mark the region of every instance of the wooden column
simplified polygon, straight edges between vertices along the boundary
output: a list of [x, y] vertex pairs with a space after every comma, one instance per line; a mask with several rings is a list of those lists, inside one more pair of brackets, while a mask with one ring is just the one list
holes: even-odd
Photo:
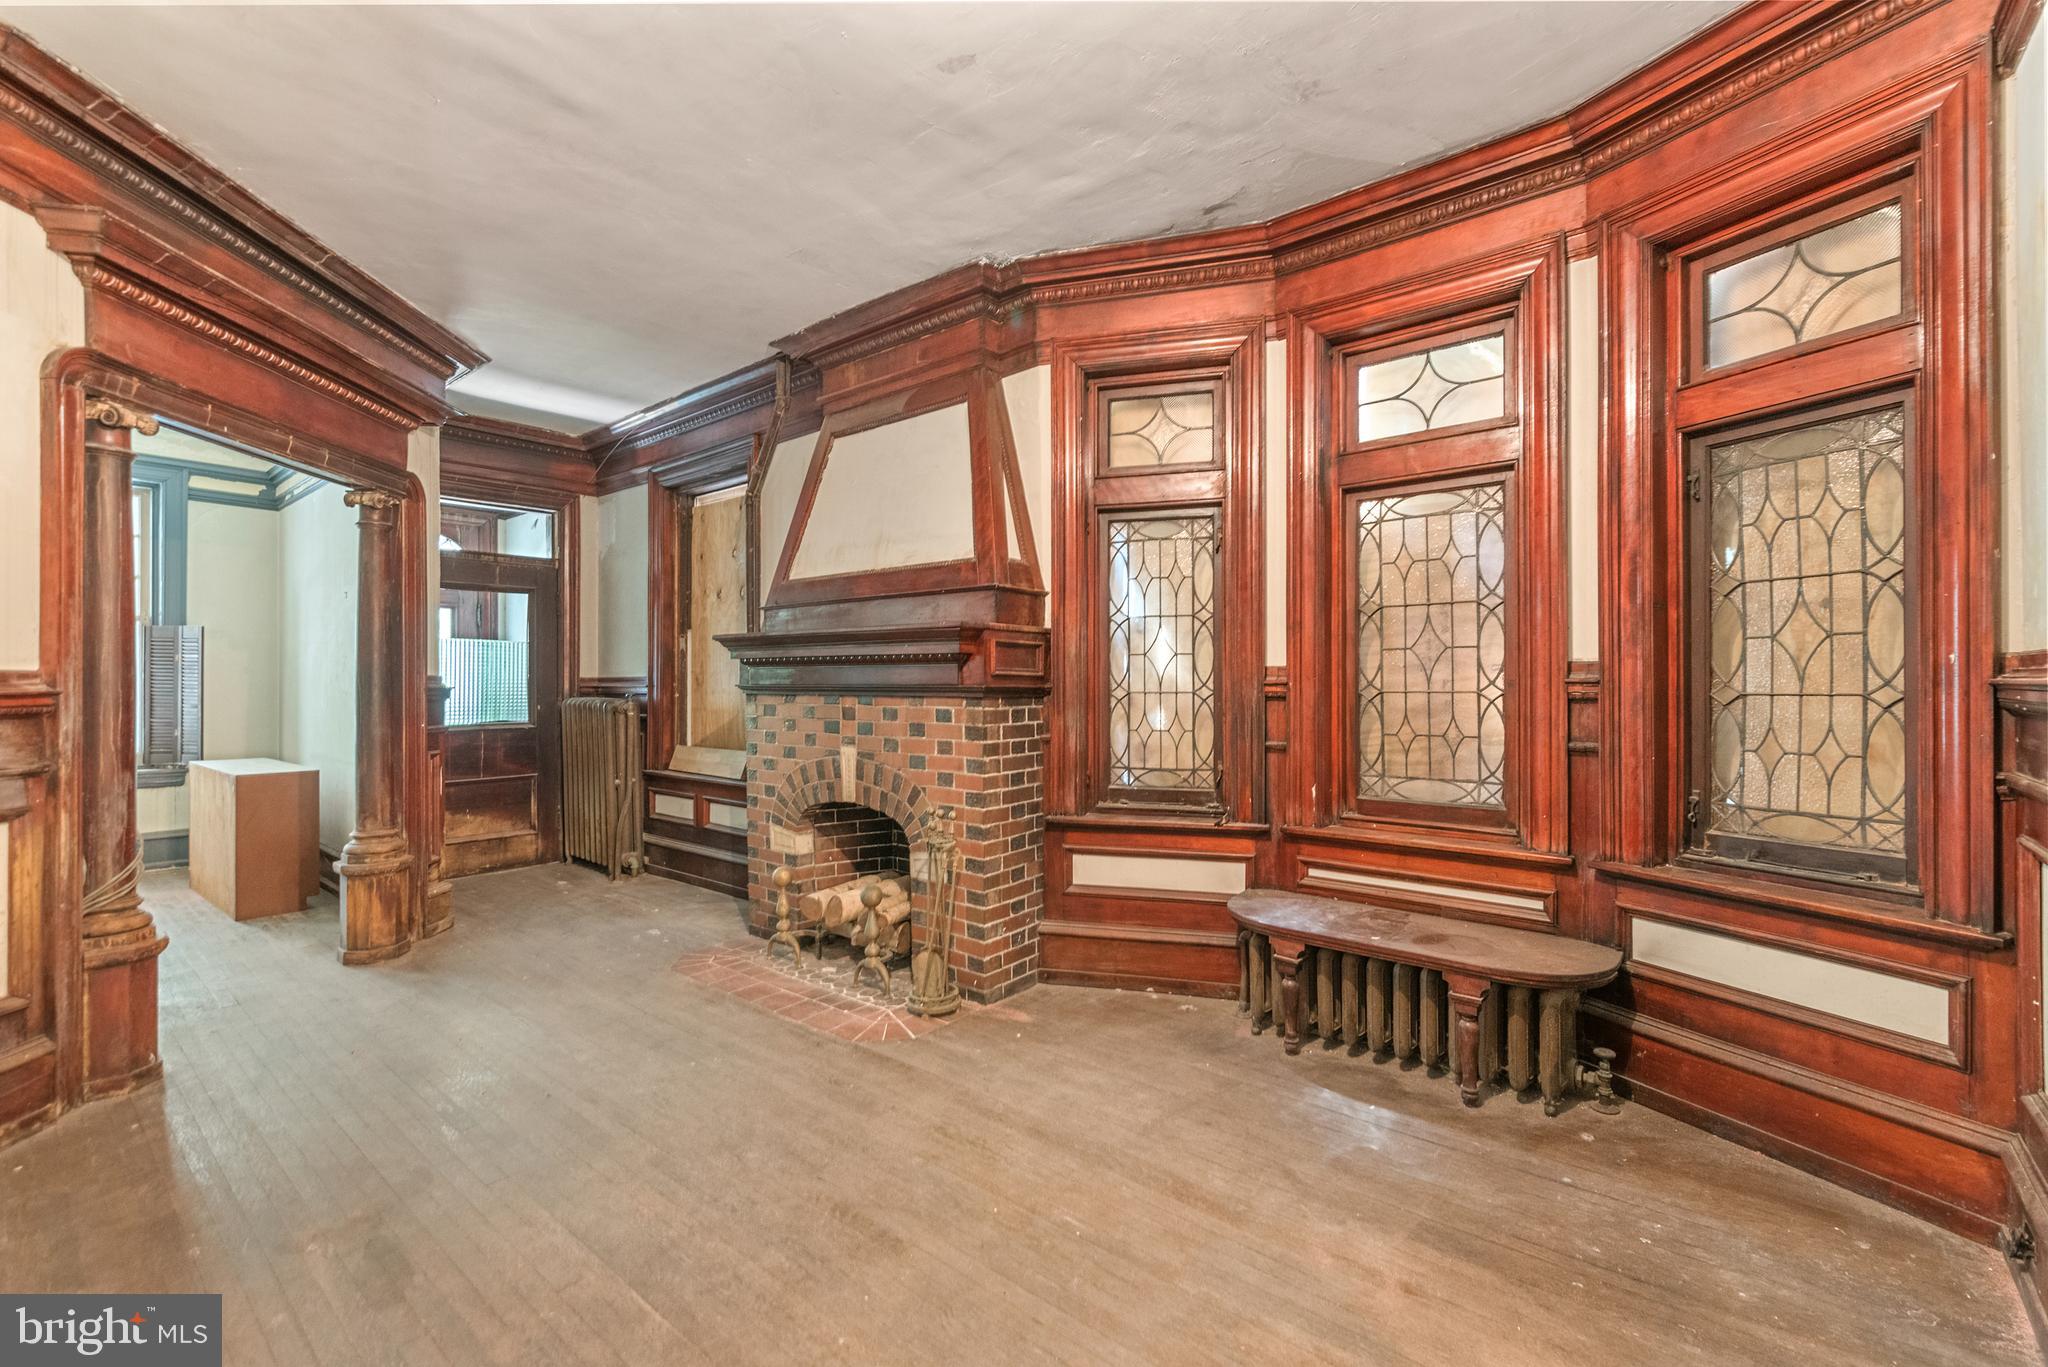
[[411, 854], [401, 820], [404, 693], [402, 636], [404, 578], [398, 552], [397, 511], [404, 497], [387, 491], [354, 489], [345, 494], [345, 503], [359, 509], [359, 559], [356, 769], [356, 825], [335, 866], [342, 890], [342, 963], [371, 963], [403, 955], [412, 945]]
[[116, 1094], [156, 1076], [162, 1068], [157, 1049], [157, 957], [167, 944], [140, 903], [140, 850], [136, 806], [136, 706], [130, 430], [156, 431], [156, 419], [105, 399], [91, 399], [86, 408], [83, 550], [88, 571], [82, 608], [83, 647], [79, 707], [82, 754], [80, 840], [84, 891], [81, 946], [85, 984], [84, 1092], [89, 1098]]

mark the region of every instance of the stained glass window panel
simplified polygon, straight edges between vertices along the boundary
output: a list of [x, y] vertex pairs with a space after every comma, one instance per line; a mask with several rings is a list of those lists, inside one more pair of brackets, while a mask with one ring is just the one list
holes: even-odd
[[1111, 519], [1108, 523], [1108, 705], [1110, 790], [1128, 797], [1150, 795], [1179, 801], [1211, 794], [1218, 789], [1217, 650], [1216, 608], [1220, 534], [1214, 514]]
[[1895, 316], [1903, 310], [1901, 207], [1895, 202], [1712, 271], [1706, 276], [1707, 365], [1729, 365]]
[[1215, 458], [1215, 394], [1208, 390], [1182, 394], [1111, 399], [1108, 404], [1108, 463], [1111, 468], [1137, 468], [1187, 464], [1211, 464]]
[[1708, 770], [1705, 835], [1903, 857], [1907, 842], [1905, 409], [1894, 406], [1709, 448]]
[[1502, 805], [1505, 751], [1505, 594], [1506, 522], [1504, 485], [1496, 483], [1362, 500], [1358, 506], [1357, 695], [1358, 798], [1497, 807]]
[[1505, 334], [1495, 334], [1448, 344], [1406, 356], [1363, 364], [1358, 372], [1359, 440], [1364, 441], [1407, 435], [1500, 418], [1505, 414]]

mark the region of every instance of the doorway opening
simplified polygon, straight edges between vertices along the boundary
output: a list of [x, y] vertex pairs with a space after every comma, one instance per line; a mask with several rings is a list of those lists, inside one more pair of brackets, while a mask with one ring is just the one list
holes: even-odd
[[444, 803], [442, 875], [451, 878], [562, 858], [560, 708], [563, 623], [561, 587], [563, 531], [556, 511], [445, 498], [440, 507], [439, 544], [442, 583], [435, 613], [444, 703], [440, 738]]
[[130, 489], [137, 828], [141, 847], [143, 904], [181, 947], [165, 960], [161, 989], [170, 999], [207, 978], [206, 947], [249, 923], [283, 915], [340, 918], [335, 866], [356, 825], [358, 532], [356, 511], [345, 504], [346, 487], [272, 457], [158, 418], [154, 429], [131, 436]]

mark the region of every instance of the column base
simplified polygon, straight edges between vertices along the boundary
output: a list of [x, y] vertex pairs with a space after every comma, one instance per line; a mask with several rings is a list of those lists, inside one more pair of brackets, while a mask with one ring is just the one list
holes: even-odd
[[163, 1066], [158, 1050], [158, 957], [167, 946], [168, 938], [158, 934], [145, 914], [140, 925], [113, 936], [88, 938], [84, 943], [84, 1095], [89, 1100], [118, 1095], [159, 1078]]
[[346, 843], [335, 866], [341, 894], [342, 941], [338, 955], [345, 966], [375, 963], [402, 956], [411, 949], [412, 856], [402, 833], [392, 832], [357, 833]]

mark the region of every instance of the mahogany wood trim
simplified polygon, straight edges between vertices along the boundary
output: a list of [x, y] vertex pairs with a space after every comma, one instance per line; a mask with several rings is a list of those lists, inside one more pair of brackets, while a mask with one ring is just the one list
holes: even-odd
[[[1040, 935], [1086, 939], [1186, 945], [1235, 950], [1238, 938], [1236, 930], [1205, 930], [1192, 928], [1137, 925], [1053, 919], [1041, 921]], [[1214, 899], [1227, 904], [1228, 897]]]
[[[1504, 807], [1497, 814], [1450, 808], [1398, 815], [1444, 828], [1499, 824], [1530, 850], [1557, 853], [1569, 848], [1567, 750], [1569, 726], [1563, 690], [1548, 682], [1566, 673], [1568, 615], [1564, 577], [1544, 568], [1565, 563], [1562, 394], [1564, 260], [1561, 239], [1547, 237], [1390, 283], [1295, 314], [1289, 350], [1291, 439], [1288, 661], [1291, 677], [1330, 680], [1320, 703], [1289, 722], [1303, 744], [1290, 747], [1289, 827], [1342, 829], [1346, 817], [1369, 820], [1397, 815], [1372, 803], [1352, 810], [1355, 686], [1350, 653], [1337, 643], [1355, 639], [1355, 604], [1351, 599], [1346, 511], [1357, 491], [1343, 482], [1358, 472], [1338, 458], [1351, 447], [1350, 360], [1396, 338], [1401, 346], [1510, 318], [1520, 450], [1502, 449], [1507, 492], [1511, 560], [1507, 579], [1509, 734]], [[1433, 440], [1423, 433], [1413, 444], [1417, 450], [1499, 440], [1506, 428]], [[1488, 464], [1459, 472], [1468, 481], [1495, 467]], [[1402, 468], [1401, 475], [1423, 478], [1422, 470]]]
[[1988, 74], [1981, 47], [1907, 74], [1853, 110], [1787, 132], [1732, 167], [1708, 166], [1691, 182], [1658, 186], [1607, 214], [1602, 274], [1605, 366], [1616, 399], [1607, 405], [1608, 486], [1603, 511], [1603, 662], [1615, 675], [1617, 695], [1641, 700], [1636, 707], [1609, 709], [1604, 747], [1617, 861], [1651, 866], [1675, 857], [1690, 736], [1685, 708], [1672, 705], [1673, 681], [1685, 680], [1684, 558], [1676, 549], [1684, 512], [1683, 484], [1672, 476], [1679, 433], [1664, 402], [1680, 322], [1667, 303], [1663, 264], [1723, 235], [1732, 221], [1763, 218], [1835, 186], [1854, 190], [1861, 170], [1909, 165], [1919, 187], [1924, 264], [1920, 294], [1926, 351], [1915, 393], [1916, 506], [1943, 510], [1939, 536], [1924, 516], [1916, 533], [1921, 628], [1916, 639], [1918, 810], [1942, 816], [1918, 823], [1918, 879], [1927, 913], [1984, 930], [1995, 924], [1995, 821], [1989, 748], [1972, 739], [1989, 733], [1996, 482], [1989, 468], [1988, 315], [1972, 304], [1990, 292], [1989, 165], [1980, 137], [1988, 116]]
[[1992, 31], [1992, 41], [1996, 73], [2003, 79], [2014, 74], [2038, 24], [2042, 10], [2042, 0], [2001, 0]]
[[[1125, 801], [1108, 787], [1107, 637], [1103, 627], [1107, 556], [1103, 520], [1114, 511], [1214, 512], [1222, 545], [1217, 590], [1216, 716], [1219, 784], [1212, 802], [1199, 804], [1213, 824], [1250, 824], [1263, 806], [1265, 721], [1261, 663], [1265, 637], [1264, 554], [1263, 320], [1221, 319], [1210, 323], [1073, 339], [1055, 345], [1051, 362], [1052, 412], [1051, 622], [1057, 637], [1075, 644], [1055, 656], [1049, 709], [1045, 810], [1056, 817], [1087, 814], [1133, 822], [1157, 821], [1168, 805]], [[1208, 388], [1216, 397], [1217, 463], [1209, 469], [1112, 471], [1107, 462], [1106, 400], [1125, 386], [1149, 394], [1168, 384]]]
[[1592, 864], [1595, 871], [1610, 880], [1676, 889], [1729, 902], [1752, 905], [1850, 925], [1915, 940], [1923, 940], [1987, 952], [2006, 949], [2011, 941], [2010, 935], [1982, 931], [1956, 922], [1907, 916], [1854, 899], [1838, 891], [1804, 883], [1766, 883], [1758, 879], [1670, 865], [1637, 865], [1603, 859]]
[[488, 502], [523, 503], [540, 499], [539, 506], [560, 508], [579, 496], [598, 494], [596, 467], [581, 439], [523, 424], [467, 415], [451, 419], [441, 427], [442, 490], [459, 481], [467, 491], [460, 495]]

